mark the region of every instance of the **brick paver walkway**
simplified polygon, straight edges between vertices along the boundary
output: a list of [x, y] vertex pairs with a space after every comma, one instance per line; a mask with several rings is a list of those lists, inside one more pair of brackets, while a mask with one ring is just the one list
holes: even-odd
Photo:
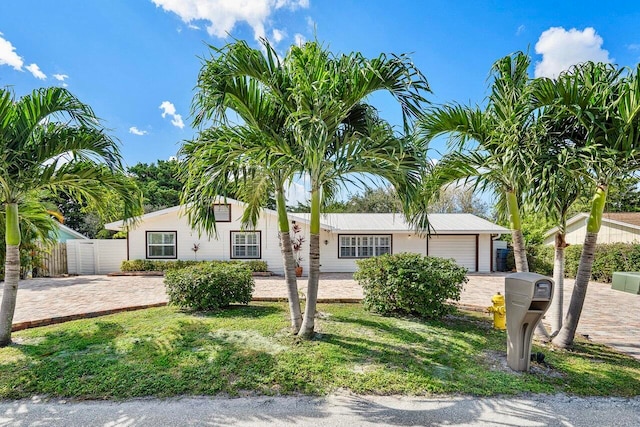
[[[21, 281], [14, 320], [15, 324], [68, 316], [72, 317], [84, 313], [98, 313], [122, 308], [161, 304], [167, 301], [162, 277], [126, 276], [115, 277], [99, 276], [78, 276], [65, 278], [47, 279], [34, 279]], [[610, 345], [640, 360], [640, 296], [611, 290], [609, 285], [591, 282], [577, 333], [588, 335], [594, 341]], [[485, 307], [490, 305], [490, 297], [498, 291], [504, 292], [504, 274], [469, 275], [470, 280], [463, 291], [460, 303], [465, 306]], [[362, 298], [362, 290], [352, 279], [351, 274], [322, 274], [319, 299], [357, 300]], [[256, 277], [255, 298], [286, 298], [286, 289], [282, 277]], [[565, 310], [568, 305], [573, 281], [565, 279]], [[306, 292], [306, 279], [299, 279], [300, 293]]]

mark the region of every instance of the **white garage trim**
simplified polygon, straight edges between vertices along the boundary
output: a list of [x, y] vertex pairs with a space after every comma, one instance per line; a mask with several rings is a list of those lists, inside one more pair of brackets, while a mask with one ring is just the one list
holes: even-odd
[[457, 264], [467, 268], [470, 272], [477, 272], [479, 269], [479, 234], [470, 235], [448, 234], [433, 234], [427, 240], [427, 255], [442, 258], [451, 258], [455, 260]]

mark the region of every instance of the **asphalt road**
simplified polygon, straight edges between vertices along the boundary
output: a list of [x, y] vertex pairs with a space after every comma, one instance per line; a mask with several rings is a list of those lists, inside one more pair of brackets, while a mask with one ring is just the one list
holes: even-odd
[[325, 398], [297, 397], [195, 398], [146, 399], [117, 402], [85, 401], [81, 402], [26, 400], [0, 402], [0, 426], [102, 426], [106, 427], [157, 426], [262, 426], [267, 425], [304, 427], [311, 426], [491, 426], [640, 426], [640, 397], [630, 399], [610, 398], [580, 398], [561, 395], [520, 398], [490, 398], [456, 397], [426, 398], [356, 396], [349, 394], [336, 394]]

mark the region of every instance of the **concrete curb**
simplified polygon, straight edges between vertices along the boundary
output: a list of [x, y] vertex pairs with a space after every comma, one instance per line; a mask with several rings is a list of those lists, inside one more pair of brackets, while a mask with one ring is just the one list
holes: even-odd
[[27, 329], [63, 323], [71, 321], [98, 317], [129, 311], [133, 311], [156, 307], [166, 306], [168, 304], [167, 303], [159, 303], [126, 307], [117, 308], [113, 309], [84, 313], [56, 317], [15, 323], [12, 326], [12, 332]]
[[[83, 313], [22, 322], [12, 324], [12, 332], [33, 328], [46, 326], [63, 323], [71, 321], [98, 317], [130, 311], [134, 311], [157, 307], [167, 306], [166, 302], [152, 304], [140, 305]], [[317, 303], [341, 303], [354, 304], [361, 303], [363, 299], [357, 298], [318, 298]], [[285, 302], [289, 300], [285, 297], [256, 297], [251, 300], [253, 302]], [[470, 305], [456, 304], [457, 308], [470, 311], [484, 312], [486, 308]], [[301, 301], [305, 299], [301, 298]]]

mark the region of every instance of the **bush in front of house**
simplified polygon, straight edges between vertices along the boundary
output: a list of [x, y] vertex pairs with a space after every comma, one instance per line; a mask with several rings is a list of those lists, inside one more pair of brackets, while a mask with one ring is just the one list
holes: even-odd
[[213, 311], [227, 306], [233, 303], [248, 304], [251, 300], [254, 287], [254, 282], [251, 271], [244, 263], [213, 263], [209, 262], [188, 267], [166, 271], [164, 281], [169, 299], [169, 304], [183, 308], [201, 311]]
[[268, 265], [266, 261], [256, 260], [251, 260], [249, 261], [245, 261], [244, 264], [253, 272], [267, 272], [268, 270]]
[[159, 271], [163, 272], [171, 270], [180, 269], [191, 266], [206, 264], [225, 264], [234, 265], [236, 264], [245, 265], [253, 272], [268, 272], [268, 266], [266, 261], [254, 260], [244, 262], [235, 260], [231, 261], [222, 260], [206, 261], [184, 260], [126, 260], [121, 263], [121, 271], [126, 272], [153, 271]]
[[452, 260], [433, 257], [425, 257], [418, 254], [406, 253], [391, 255], [387, 254], [357, 261], [358, 269], [353, 278], [363, 287], [364, 295], [363, 304], [365, 309], [385, 315], [392, 314], [411, 314], [426, 318], [440, 318], [454, 311], [454, 306], [446, 304], [447, 300], [459, 301], [463, 285], [468, 281], [466, 276], [467, 270], [457, 264]]

